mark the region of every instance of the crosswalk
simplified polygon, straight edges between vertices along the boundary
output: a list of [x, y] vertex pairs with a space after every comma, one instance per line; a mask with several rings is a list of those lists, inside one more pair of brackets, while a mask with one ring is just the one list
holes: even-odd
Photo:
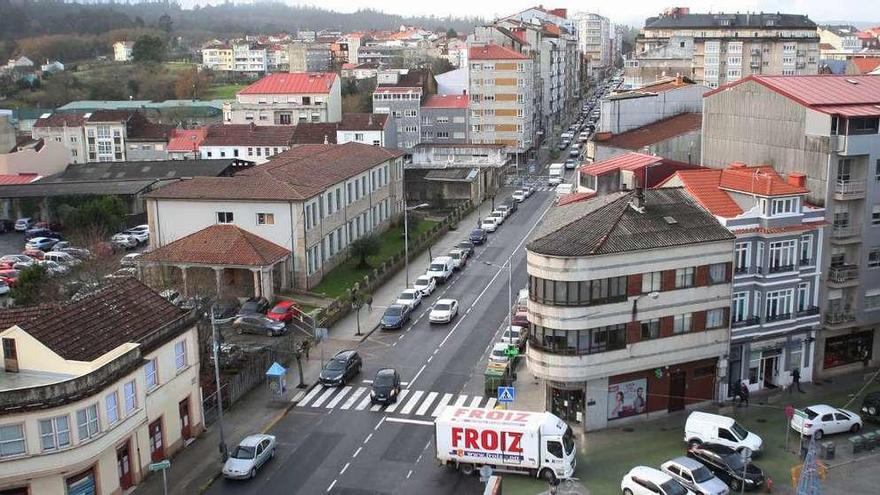
[[446, 406], [459, 406], [493, 408], [498, 401], [492, 397], [487, 398], [477, 395], [457, 394], [418, 390], [404, 389], [398, 394], [397, 401], [388, 405], [372, 404], [370, 398], [370, 387], [365, 386], [324, 387], [319, 385], [315, 387], [297, 403], [296, 408], [315, 409], [331, 409], [378, 412], [409, 416], [438, 417]]

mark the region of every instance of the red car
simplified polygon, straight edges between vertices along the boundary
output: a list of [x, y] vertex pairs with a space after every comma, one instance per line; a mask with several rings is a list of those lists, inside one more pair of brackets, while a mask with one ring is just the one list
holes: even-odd
[[18, 270], [9, 269], [0, 270], [0, 279], [5, 280], [10, 287], [15, 287], [18, 278], [20, 274]]
[[36, 249], [25, 249], [22, 254], [30, 257], [36, 260], [43, 260], [45, 254], [42, 250]]
[[273, 307], [267, 314], [267, 318], [277, 321], [281, 321], [287, 323], [291, 321], [295, 317], [301, 317], [301, 310], [297, 302], [290, 300], [282, 300]]
[[514, 314], [511, 320], [511, 325], [518, 326], [525, 328], [529, 327], [528, 317], [528, 313], [520, 311]]

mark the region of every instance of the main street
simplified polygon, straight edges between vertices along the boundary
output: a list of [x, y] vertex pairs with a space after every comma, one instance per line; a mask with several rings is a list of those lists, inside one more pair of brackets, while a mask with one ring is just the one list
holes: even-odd
[[[526, 285], [525, 243], [528, 236], [542, 218], [554, 196], [553, 191], [537, 191], [512, 214], [484, 246], [479, 246], [465, 268], [423, 302], [415, 312], [411, 324], [399, 331], [378, 331], [357, 347], [364, 361], [363, 370], [356, 380], [339, 390], [316, 387], [268, 432], [277, 436], [278, 445], [275, 459], [262, 468], [255, 479], [243, 482], [218, 480], [208, 489], [211, 494], [252, 493], [409, 493], [476, 493], [481, 490], [477, 477], [465, 477], [454, 471], [438, 467], [434, 461], [433, 418], [445, 404], [493, 407], [494, 398], [461, 395], [462, 389], [489, 346], [508, 309], [507, 268], [499, 269], [512, 254], [514, 293]], [[394, 367], [401, 374], [404, 389], [397, 404], [386, 407], [369, 405], [369, 383], [378, 369]], [[458, 317], [448, 325], [430, 325], [426, 317], [432, 303], [441, 297], [458, 299], [461, 309]], [[458, 231], [464, 239], [472, 226], [460, 225]], [[411, 278], [415, 278], [425, 267], [411, 267]], [[391, 301], [375, 301], [377, 306]]]

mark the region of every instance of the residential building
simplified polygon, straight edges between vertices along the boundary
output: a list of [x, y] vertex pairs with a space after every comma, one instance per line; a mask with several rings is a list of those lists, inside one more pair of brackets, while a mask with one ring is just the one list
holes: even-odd
[[600, 100], [601, 115], [597, 132], [607, 132], [618, 134], [684, 113], [700, 113], [702, 108], [702, 95], [710, 89], [705, 86], [697, 84], [689, 78], [680, 76], [662, 79], [635, 89], [610, 95]]
[[395, 120], [388, 114], [350, 113], [344, 113], [341, 122], [336, 124], [335, 143], [340, 144], [355, 142], [392, 149], [397, 148], [397, 134], [395, 126]]
[[229, 124], [207, 127], [205, 135], [198, 149], [201, 159], [218, 159], [233, 158], [245, 160], [258, 164], [264, 163], [273, 157], [288, 150], [292, 144], [292, 139], [295, 127], [289, 126], [279, 126], [249, 124]]
[[189, 130], [183, 129], [173, 129], [169, 137], [169, 141], [166, 148], [169, 160], [190, 160], [199, 158], [201, 155], [199, 149], [207, 134], [207, 128]]
[[76, 301], [57, 305], [4, 310], [1, 333], [3, 361], [0, 370], [0, 436], [3, 440], [0, 485], [2, 492], [59, 495], [74, 493], [122, 493], [133, 488], [149, 475], [149, 464], [169, 458], [203, 430], [199, 374], [200, 362], [198, 332], [194, 314], [183, 311], [133, 278], [111, 282]]
[[[255, 272], [266, 271], [267, 266], [282, 262], [274, 271], [273, 281], [291, 283], [296, 290], [308, 290], [316, 286], [328, 271], [346, 259], [348, 244], [370, 233], [381, 233], [397, 218], [403, 207], [403, 152], [352, 142], [339, 145], [300, 145], [276, 156], [271, 161], [229, 177], [184, 179], [156, 190], [148, 195], [147, 214], [151, 232], [151, 249], [160, 249], [218, 224], [233, 225], [291, 253], [290, 261], [281, 261], [284, 253], [267, 248], [272, 257], [256, 256], [249, 264]], [[175, 256], [163, 256], [165, 264], [172, 264]], [[240, 278], [236, 278], [234, 286], [242, 285]]]
[[734, 236], [709, 213], [693, 202], [684, 190], [668, 188], [619, 192], [553, 207], [527, 244], [529, 341], [526, 353], [529, 373], [544, 384], [545, 409], [586, 430], [595, 430], [664, 412], [681, 410], [690, 405], [722, 397], [718, 386], [727, 367], [725, 361], [729, 348], [729, 314]]
[[33, 125], [31, 133], [34, 139], [42, 139], [47, 142], [55, 142], [64, 145], [69, 154], [68, 163], [84, 163], [89, 161], [84, 130], [85, 114], [79, 113], [56, 113], [42, 114]]
[[201, 50], [202, 60], [202, 66], [215, 71], [234, 71], [236, 68], [234, 52], [231, 46], [227, 44], [211, 44]]
[[57, 60], [51, 61], [47, 59], [45, 64], [42, 64], [40, 68], [43, 74], [52, 74], [60, 72], [64, 72], [65, 68], [64, 64]]
[[577, 22], [578, 47], [587, 65], [587, 73], [590, 78], [597, 79], [603, 75], [604, 70], [611, 67], [612, 63], [611, 24], [609, 18], [593, 13], [579, 12], [572, 15]]
[[340, 74], [343, 79], [354, 79], [358, 81], [366, 79], [372, 79], [377, 77], [379, 72], [379, 68], [378, 64], [370, 63], [359, 64], [355, 63], [342, 63]]
[[702, 116], [698, 113], [683, 113], [617, 134], [599, 132], [587, 143], [585, 157], [590, 160], [599, 161], [618, 155], [634, 151], [661, 156], [668, 159], [687, 163], [697, 163], [700, 157]]
[[337, 75], [333, 73], [274, 73], [266, 76], [238, 92], [235, 101], [224, 103], [224, 124], [291, 125], [308, 122], [338, 122], [341, 118], [341, 84]]
[[128, 41], [118, 41], [113, 44], [114, 61], [121, 62], [127, 62], [132, 60], [132, 51], [134, 42]]
[[397, 134], [397, 146], [402, 149], [410, 149], [421, 141], [421, 120], [420, 111], [423, 100], [429, 96], [436, 93], [436, 81], [429, 70], [410, 70], [404, 73], [395, 70], [381, 71], [377, 78], [377, 86], [373, 93], [373, 113], [391, 115]]
[[868, 56], [855, 56], [847, 60], [844, 73], [850, 75], [857, 75], [870, 74], [874, 71], [880, 68], [880, 56], [866, 57]]
[[242, 73], [255, 74], [265, 74], [268, 70], [268, 63], [267, 50], [265, 46], [248, 42], [236, 42], [232, 44], [233, 55], [234, 71]]
[[[697, 82], [713, 88], [749, 75], [761, 74], [778, 75], [806, 75], [818, 73], [819, 55], [819, 36], [814, 22], [804, 15], [772, 13], [727, 13], [693, 14], [686, 8], [670, 8], [656, 17], [648, 18], [636, 39], [635, 57], [638, 61], [642, 54], [648, 54], [660, 47], [675, 43], [692, 62], [691, 71], [680, 75], [690, 75]], [[641, 84], [651, 82], [645, 77], [641, 77]]]
[[534, 91], [538, 90], [533, 85], [534, 61], [520, 52], [498, 45], [490, 44], [481, 46], [471, 46], [469, 56], [470, 130], [470, 142], [478, 144], [504, 144], [507, 152], [522, 154], [536, 146], [535, 112], [541, 111], [534, 106]]
[[856, 36], [860, 39], [863, 49], [870, 50], [880, 50], [880, 26], [870, 28], [857, 32]]
[[421, 143], [464, 143], [468, 141], [467, 134], [469, 129], [468, 118], [468, 105], [469, 101], [467, 93], [451, 95], [431, 95], [421, 106]]
[[819, 35], [820, 43], [829, 45], [834, 52], [845, 52], [852, 53], [860, 51], [862, 47], [861, 39], [856, 34], [860, 31], [856, 27], [849, 25], [824, 25], [818, 26], [817, 31]]
[[469, 85], [469, 69], [467, 65], [435, 76], [437, 83], [437, 94], [461, 94], [467, 92]]
[[726, 383], [728, 396], [734, 396], [739, 385], [746, 381], [751, 391], [769, 388], [784, 388], [792, 384], [792, 372], [797, 369], [803, 382], [811, 381], [815, 364], [813, 348], [821, 323], [819, 306], [822, 276], [819, 260], [823, 240], [825, 209], [806, 203], [806, 175], [791, 172], [785, 180], [770, 166], [749, 167], [738, 162], [722, 169], [681, 170], [664, 182], [660, 187], [682, 187], [705, 209], [711, 213], [736, 236], [731, 310], [731, 342]]
[[10, 149], [0, 155], [0, 175], [6, 176], [13, 175], [47, 176], [60, 172], [70, 163], [68, 151], [63, 144], [53, 141], [48, 141], [44, 139], [32, 139], [28, 138], [17, 143]]
[[624, 79], [622, 89], [633, 89], [672, 77], [685, 76], [690, 77], [693, 73], [693, 38], [682, 36], [672, 36], [667, 43], [663, 43], [656, 46], [643, 46], [639, 52], [630, 53], [628, 58], [624, 60]]
[[467, 67], [468, 46], [466, 41], [458, 38], [453, 38], [448, 40], [447, 41], [446, 48], [447, 58], [454, 68], [463, 68]]
[[313, 144], [336, 144], [337, 131], [338, 127], [338, 123], [302, 123], [295, 126], [292, 141], [292, 145]]
[[469, 201], [473, 205], [479, 205], [487, 198], [495, 195], [503, 183], [503, 175], [508, 168], [510, 161], [504, 144], [445, 143], [423, 143], [413, 148], [411, 158], [405, 167], [406, 180], [405, 189], [406, 199], [413, 202], [428, 201], [438, 204]]
[[303, 42], [294, 42], [289, 45], [289, 71], [293, 73], [302, 72], [328, 72], [331, 68], [331, 53], [329, 44], [316, 42], [311, 43]]
[[700, 166], [676, 161], [664, 157], [633, 152], [616, 155], [611, 158], [584, 165], [578, 168], [577, 187], [577, 197], [570, 198], [569, 201], [582, 200], [597, 195], [603, 195], [615, 192], [634, 190], [640, 188], [653, 188], [660, 184], [680, 170], [688, 170], [704, 168]]
[[818, 269], [825, 274], [820, 307], [824, 313], [823, 326], [817, 335], [814, 376], [821, 377], [862, 368], [865, 364], [877, 363], [880, 355], [880, 337], [876, 331], [880, 316], [880, 200], [878, 182], [880, 178], [880, 77], [867, 75], [824, 75], [796, 77], [751, 76], [708, 93], [704, 97], [702, 164], [722, 169], [732, 161], [757, 164], [772, 163], [780, 174], [802, 173], [806, 175], [806, 202], [823, 207], [829, 227], [822, 246], [816, 251], [819, 262]]
[[267, 70], [270, 72], [286, 72], [290, 71], [290, 45], [276, 43], [267, 47]]

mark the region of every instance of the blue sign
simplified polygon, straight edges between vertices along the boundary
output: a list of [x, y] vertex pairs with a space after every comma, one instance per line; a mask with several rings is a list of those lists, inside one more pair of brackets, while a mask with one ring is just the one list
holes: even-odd
[[515, 398], [515, 388], [511, 386], [509, 387], [502, 386], [498, 388], [498, 402], [503, 403], [513, 403]]

